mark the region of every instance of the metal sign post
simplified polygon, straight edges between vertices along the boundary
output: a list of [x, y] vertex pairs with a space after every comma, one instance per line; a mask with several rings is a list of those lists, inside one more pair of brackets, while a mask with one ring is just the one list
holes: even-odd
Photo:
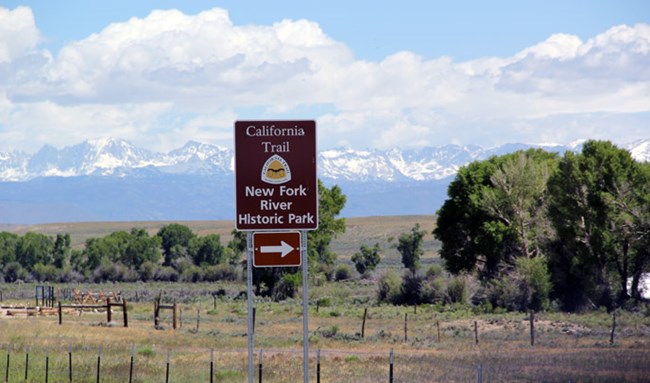
[[253, 242], [252, 238], [253, 238], [252, 232], [247, 232], [247, 295], [248, 317], [248, 367], [249, 365], [248, 379], [249, 383], [254, 383], [254, 351], [253, 314], [253, 295], [252, 282]]
[[302, 269], [303, 299], [303, 338], [304, 360], [303, 359], [304, 367], [304, 382], [309, 383], [309, 342], [308, 319], [308, 270], [307, 237], [307, 232], [303, 230], [301, 238], [301, 247]]

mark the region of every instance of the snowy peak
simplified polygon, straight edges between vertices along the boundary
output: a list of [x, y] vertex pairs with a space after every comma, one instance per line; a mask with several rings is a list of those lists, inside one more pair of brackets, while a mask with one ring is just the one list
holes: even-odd
[[[139, 148], [124, 140], [113, 138], [103, 138], [84, 142], [60, 149], [47, 145], [31, 156], [22, 152], [10, 152], [0, 153], [0, 181], [26, 181], [34, 178], [55, 176], [68, 177], [87, 175], [120, 177], [144, 175], [155, 173], [213, 175], [231, 176], [234, 170], [234, 153], [230, 148], [190, 141], [180, 148], [166, 153], [158, 153]], [[487, 149], [477, 146], [448, 145], [407, 150], [394, 149], [386, 150], [367, 150], [335, 149], [319, 152], [319, 177], [335, 181], [342, 180], [357, 182], [379, 181], [386, 182], [442, 180], [455, 175], [459, 168], [471, 162], [530, 148], [539, 148], [561, 154], [567, 150], [580, 151], [584, 141], [565, 146], [549, 144], [534, 145], [528, 144], [509, 144]], [[628, 150], [637, 161], [650, 161], [650, 139], [637, 141], [620, 147]]]
[[650, 162], [650, 138], [645, 140], [638, 140], [631, 144], [626, 147], [630, 152], [633, 158], [638, 161], [643, 162]]

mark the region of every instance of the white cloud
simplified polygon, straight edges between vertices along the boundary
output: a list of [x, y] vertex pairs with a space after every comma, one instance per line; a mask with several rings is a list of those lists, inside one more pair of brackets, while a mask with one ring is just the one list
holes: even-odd
[[23, 6], [10, 10], [0, 7], [0, 64], [9, 62], [23, 55], [36, 47], [41, 38], [38, 30], [36, 27], [33, 15], [31, 9]]
[[[155, 11], [146, 17], [113, 24], [84, 39], [67, 44], [56, 55], [37, 50], [40, 37], [29, 8], [0, 9], [0, 99], [0, 151], [27, 145], [16, 138], [23, 134], [31, 136], [30, 147], [46, 144], [63, 145], [101, 136], [121, 137], [155, 150], [169, 150], [191, 140], [228, 144], [233, 122], [242, 110], [262, 110], [261, 118], [317, 118], [319, 125], [319, 148], [337, 146], [374, 147], [442, 145], [452, 142], [488, 145], [516, 141], [542, 141], [567, 142], [580, 138], [606, 135], [604, 121], [628, 131], [631, 140], [647, 132], [647, 116], [650, 112], [650, 25], [616, 26], [584, 42], [574, 35], [558, 33], [509, 57], [489, 57], [457, 63], [446, 57], [427, 60], [411, 52], [397, 52], [379, 61], [356, 60], [348, 47], [330, 38], [317, 23], [307, 20], [283, 20], [272, 25], [233, 25], [226, 10], [216, 8], [190, 16], [177, 11]], [[327, 112], [305, 116], [299, 111], [327, 104]]]

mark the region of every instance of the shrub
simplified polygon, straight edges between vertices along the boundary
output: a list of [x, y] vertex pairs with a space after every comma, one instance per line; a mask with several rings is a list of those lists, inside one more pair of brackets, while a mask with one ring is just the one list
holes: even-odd
[[152, 280], [154, 276], [157, 267], [153, 262], [149, 261], [146, 261], [140, 266], [139, 271], [140, 279], [144, 282]]
[[181, 280], [185, 282], [201, 282], [204, 278], [204, 274], [203, 269], [197, 266], [191, 266], [184, 269], [181, 274]]
[[449, 303], [459, 303], [464, 304], [468, 302], [469, 298], [469, 290], [466, 278], [462, 276], [457, 276], [449, 280], [447, 287], [447, 297]]
[[394, 270], [389, 270], [380, 277], [377, 284], [377, 296], [379, 302], [394, 303], [396, 302], [400, 295], [400, 289], [401, 281], [399, 277]]
[[538, 311], [549, 307], [549, 297], [552, 287], [546, 259], [543, 257], [536, 257], [534, 258], [519, 258], [516, 262], [516, 272], [520, 275], [522, 282], [522, 292], [526, 294], [525, 299], [525, 305], [530, 309]]
[[273, 292], [273, 300], [279, 301], [294, 297], [298, 289], [301, 284], [301, 273], [296, 273], [294, 274], [284, 274], [277, 285]]
[[57, 282], [59, 275], [59, 271], [53, 264], [45, 265], [41, 263], [37, 263], [33, 268], [32, 274], [37, 281], [42, 282]]
[[15, 282], [19, 280], [23, 280], [27, 279], [28, 275], [27, 271], [17, 262], [10, 262], [5, 265], [4, 270], [4, 278], [6, 282]]
[[550, 307], [549, 295], [552, 287], [545, 259], [542, 257], [534, 258], [520, 258], [516, 260], [515, 269], [510, 273], [492, 281], [486, 286], [484, 294], [486, 299], [494, 306], [504, 308], [510, 311], [544, 310]]
[[400, 295], [397, 303], [409, 305], [413, 305], [422, 303], [422, 290], [424, 278], [421, 275], [414, 271], [406, 271], [403, 276], [401, 285], [400, 290]]
[[445, 282], [441, 276], [436, 278], [428, 278], [423, 281], [421, 294], [423, 303], [430, 303], [432, 304], [442, 302], [444, 301], [446, 295]]
[[442, 266], [438, 264], [433, 264], [427, 269], [426, 274], [426, 278], [435, 278], [441, 276], [442, 276], [443, 272], [444, 271]]
[[171, 267], [158, 267], [155, 272], [153, 278], [155, 281], [174, 282], [179, 281], [179, 275], [177, 271]]
[[332, 306], [332, 301], [331, 297], [323, 297], [317, 300], [317, 305], [320, 307], [328, 307]]
[[237, 270], [235, 266], [223, 264], [218, 264], [220, 265], [215, 265], [206, 267], [204, 273], [204, 280], [212, 282], [219, 281], [234, 281], [238, 280], [239, 276]]
[[342, 281], [350, 279], [352, 275], [352, 271], [350, 267], [349, 266], [345, 264], [340, 264], [336, 269], [335, 273], [335, 277], [336, 281]]

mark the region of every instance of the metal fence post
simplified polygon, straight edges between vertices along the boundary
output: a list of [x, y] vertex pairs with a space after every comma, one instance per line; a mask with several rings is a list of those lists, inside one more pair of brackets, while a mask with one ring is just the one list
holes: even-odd
[[72, 347], [70, 344], [68, 347], [68, 356], [69, 378], [69, 382], [71, 383], [72, 381]]
[[214, 350], [212, 347], [210, 354], [210, 383], [213, 383], [214, 381]]
[[6, 367], [5, 382], [8, 383], [9, 381], [9, 370], [10, 360], [11, 344], [8, 344], [7, 349], [6, 363]]
[[394, 362], [394, 357], [393, 348], [390, 349], [390, 353], [389, 364], [390, 362], [389, 369], [389, 383], [393, 383], [394, 372], [393, 368]]

